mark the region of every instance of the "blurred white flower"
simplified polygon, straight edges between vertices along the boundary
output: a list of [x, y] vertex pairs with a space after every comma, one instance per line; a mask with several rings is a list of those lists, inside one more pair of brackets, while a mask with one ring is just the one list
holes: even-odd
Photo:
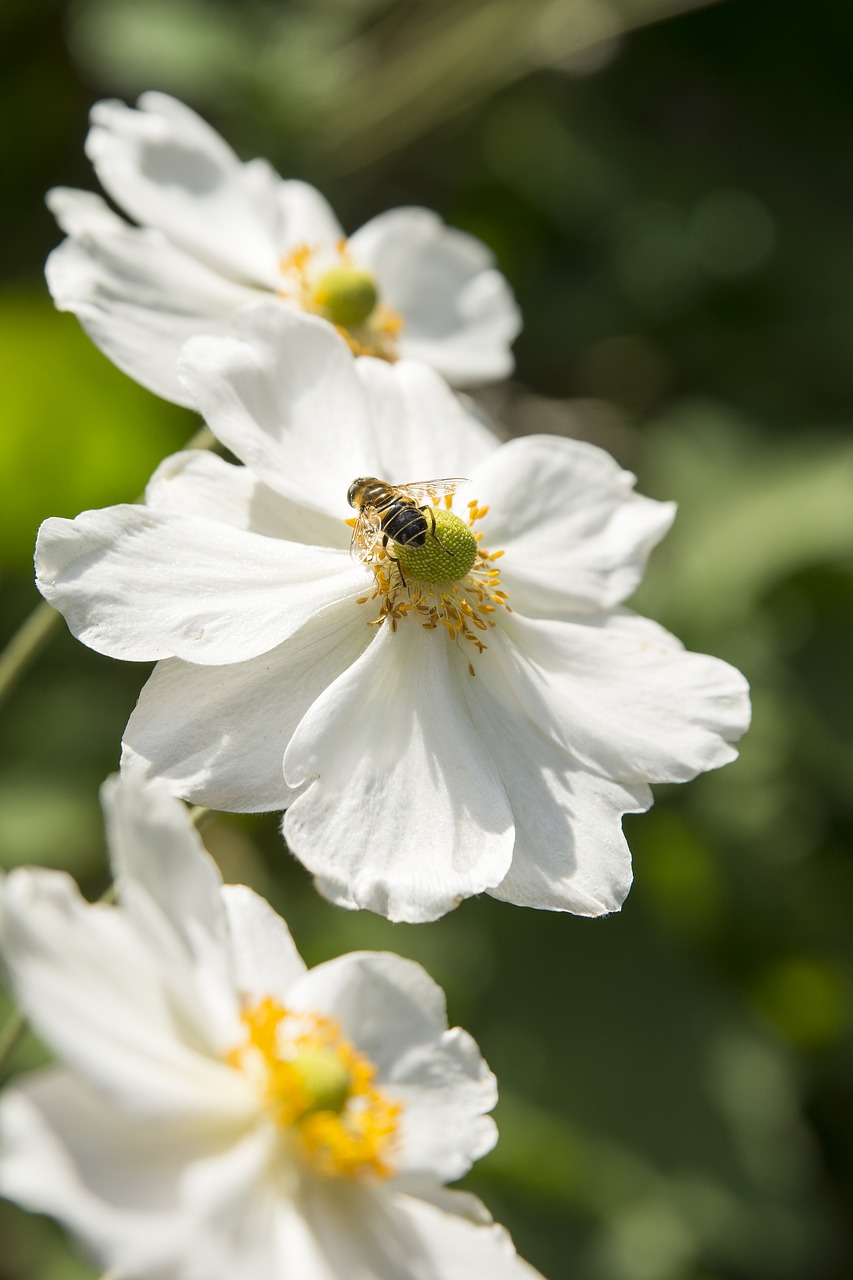
[[[430, 920], [482, 890], [518, 904], [594, 915], [619, 908], [631, 884], [630, 857], [619, 819], [652, 803], [649, 781], [681, 781], [730, 761], [750, 715], [746, 682], [729, 664], [687, 651], [664, 629], [619, 607], [642, 577], [648, 552], [669, 528], [674, 509], [633, 493], [634, 478], [599, 448], [544, 435], [499, 444], [426, 366], [353, 359], [330, 327], [272, 306], [244, 313], [241, 336], [197, 339], [186, 348], [184, 377], [214, 432], [246, 466], [195, 451], [167, 459], [148, 486], [147, 506], [125, 505], [44, 523], [37, 546], [38, 586], [84, 643], [111, 657], [159, 661], [125, 731], [125, 757], [168, 779], [175, 793], [208, 806], [234, 810], [286, 809], [284, 837], [332, 901], [412, 921]], [[471, 477], [471, 487], [449, 498], [464, 517], [437, 508], [440, 525], [420, 549], [378, 542], [368, 562], [352, 562], [347, 492], [354, 478], [374, 475], [396, 484], [452, 475]]]
[[68, 238], [49, 256], [47, 281], [58, 307], [75, 313], [94, 342], [124, 371], [154, 392], [179, 403], [192, 404], [177, 375], [176, 362], [183, 342], [194, 335], [225, 332], [238, 309], [274, 294], [287, 305], [317, 314], [336, 325], [356, 354], [423, 358], [457, 386], [506, 377], [514, 367], [509, 348], [521, 323], [513, 297], [489, 250], [472, 236], [445, 226], [437, 215], [423, 208], [400, 208], [374, 218], [347, 240], [324, 197], [304, 182], [281, 179], [264, 160], [241, 163], [225, 141], [189, 108], [162, 93], [146, 93], [136, 111], [115, 100], [96, 103], [85, 149], [108, 196], [138, 224], [126, 223], [96, 194], [60, 188], [50, 191], [47, 201]]
[[0, 949], [15, 997], [62, 1064], [22, 1077], [0, 1101], [0, 1194], [69, 1226], [98, 1264], [126, 1277], [170, 1276], [177, 1280], [269, 1280], [273, 1277], [325, 1280], [357, 1275], [368, 1280], [536, 1279], [476, 1198], [444, 1188], [494, 1145], [495, 1082], [472, 1039], [458, 1027], [448, 1031], [443, 994], [419, 965], [392, 954], [353, 953], [306, 971], [284, 922], [265, 901], [243, 886], [223, 886], [184, 809], [162, 782], [146, 783], [137, 775], [106, 783], [103, 791], [119, 905], [89, 905], [66, 873], [22, 868], [0, 879]]

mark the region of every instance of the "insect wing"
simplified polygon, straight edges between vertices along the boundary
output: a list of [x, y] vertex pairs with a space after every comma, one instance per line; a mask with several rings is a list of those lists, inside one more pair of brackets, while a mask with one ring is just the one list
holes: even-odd
[[373, 507], [362, 507], [359, 512], [353, 531], [351, 546], [351, 555], [353, 559], [360, 562], [369, 560], [375, 552], [376, 544], [381, 535], [381, 528], [380, 517]]
[[437, 501], [440, 497], [453, 494], [459, 486], [470, 483], [466, 477], [448, 477], [393, 486], [396, 492], [406, 497], [422, 501], [427, 498]]

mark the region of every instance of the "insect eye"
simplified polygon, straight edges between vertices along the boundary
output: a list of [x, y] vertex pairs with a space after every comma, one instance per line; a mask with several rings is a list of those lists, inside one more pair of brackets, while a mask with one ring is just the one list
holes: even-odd
[[352, 482], [348, 491], [347, 497], [349, 505], [356, 507], [356, 497], [365, 482], [361, 477]]

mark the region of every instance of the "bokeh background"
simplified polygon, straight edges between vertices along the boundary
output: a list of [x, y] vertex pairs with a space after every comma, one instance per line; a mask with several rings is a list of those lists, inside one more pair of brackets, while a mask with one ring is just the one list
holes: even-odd
[[[0, 10], [0, 169], [6, 190], [0, 246], [0, 559], [4, 637], [36, 606], [30, 555], [39, 520], [135, 497], [159, 459], [194, 433], [198, 420], [133, 385], [88, 343], [72, 317], [55, 313], [41, 278], [44, 258], [59, 237], [41, 201], [49, 185], [94, 186], [82, 149], [91, 102], [155, 87], [179, 95], [210, 119], [246, 159], [257, 154], [323, 188], [349, 230], [391, 205], [423, 203], [490, 243], [515, 289], [526, 317], [515, 381], [483, 396], [511, 434], [546, 430], [598, 441], [638, 473], [643, 492], [680, 502], [680, 515], [635, 602], [690, 645], [738, 663], [754, 685], [755, 722], [738, 763], [681, 788], [660, 788], [651, 814], [626, 819], [637, 881], [621, 915], [590, 922], [475, 899], [435, 926], [400, 926], [332, 909], [282, 847], [275, 817], [210, 819], [204, 833], [228, 877], [253, 883], [283, 910], [309, 963], [356, 947], [391, 948], [421, 960], [447, 989], [451, 1017], [475, 1034], [499, 1077], [501, 1142], [467, 1182], [511, 1229], [520, 1251], [551, 1280], [846, 1280], [853, 1272], [853, 1100], [851, 990], [853, 983], [853, 578], [853, 8], [843, 0], [790, 5], [744, 0], [701, 6], [679, 0], [289, 0], [74, 0], [5, 0]], [[97, 786], [117, 763], [117, 743], [147, 669], [101, 659], [60, 630], [1, 711], [0, 862], [67, 866], [93, 895], [106, 885]], [[1, 1280], [74, 1280], [92, 1274], [54, 1226], [0, 1203]], [[42, 1060], [39, 1045], [25, 1037], [6, 1073]], [[429, 858], [430, 833], [407, 832]]]

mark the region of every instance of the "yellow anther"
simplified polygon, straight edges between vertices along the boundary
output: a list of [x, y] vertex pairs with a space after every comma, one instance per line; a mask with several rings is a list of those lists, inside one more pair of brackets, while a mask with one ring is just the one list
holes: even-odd
[[227, 1061], [259, 1083], [273, 1119], [290, 1137], [291, 1149], [322, 1177], [383, 1178], [392, 1174], [391, 1159], [401, 1108], [374, 1085], [375, 1068], [343, 1035], [339, 1024], [326, 1016], [293, 1012], [268, 997], [242, 1014], [247, 1038], [227, 1055]]
[[[468, 502], [469, 525], [465, 526], [451, 511], [452, 493], [444, 497], [450, 516], [434, 503], [436, 528], [427, 533], [427, 545], [432, 537], [443, 555], [427, 561], [442, 570], [450, 552], [454, 562], [452, 579], [441, 581], [435, 568], [425, 571], [417, 557], [424, 549], [390, 541], [387, 548], [379, 544], [371, 558], [375, 587], [371, 597], [359, 597], [359, 604], [371, 599], [380, 601], [379, 613], [370, 625], [389, 624], [393, 633], [408, 616], [417, 617], [424, 630], [435, 630], [441, 624], [450, 640], [470, 643], [481, 654], [487, 647], [478, 635], [495, 626], [494, 615], [500, 607], [510, 613], [507, 592], [497, 591], [501, 571], [490, 563], [503, 555], [502, 551], [491, 553], [476, 545], [482, 534], [470, 530], [470, 524], [487, 513], [488, 507], [479, 505], [476, 499]], [[472, 541], [471, 560], [459, 570], [459, 549], [454, 540], [460, 527]]]

